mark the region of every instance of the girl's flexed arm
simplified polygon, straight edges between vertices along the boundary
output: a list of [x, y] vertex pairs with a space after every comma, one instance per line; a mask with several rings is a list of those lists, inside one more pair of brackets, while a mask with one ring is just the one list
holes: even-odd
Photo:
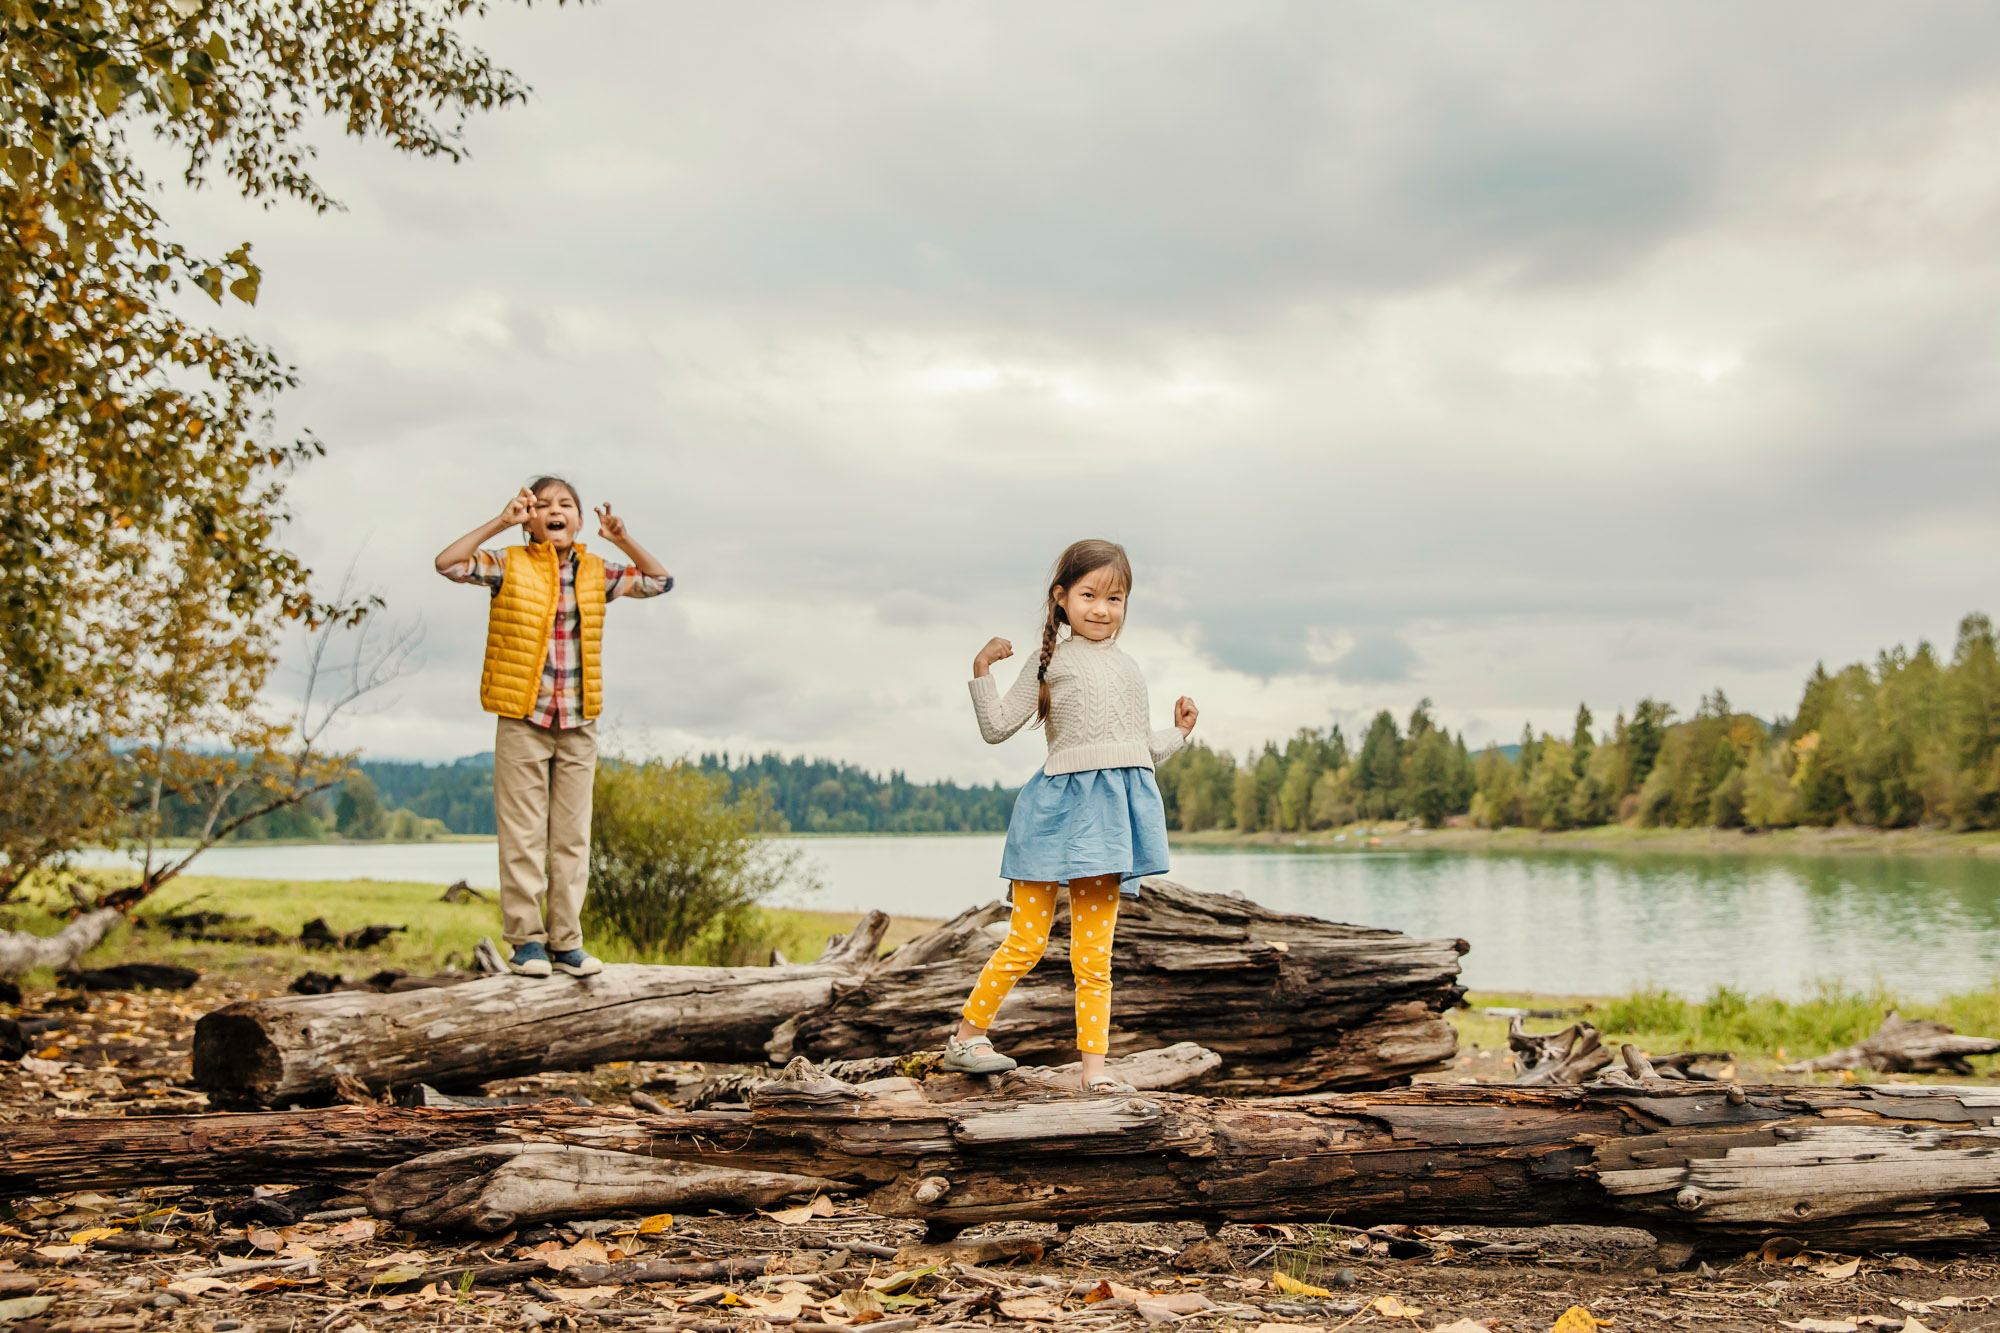
[[1175, 721], [1174, 726], [1152, 732], [1149, 738], [1149, 745], [1155, 765], [1159, 764], [1176, 752], [1184, 745], [1198, 718], [1198, 710], [1190, 698], [1183, 696], [1177, 699], [1175, 706]]
[[1035, 716], [1039, 690], [1036, 662], [1025, 666], [1005, 696], [1000, 696], [990, 673], [990, 665], [1013, 655], [1011, 643], [995, 637], [975, 657], [973, 678], [969, 686], [982, 737], [989, 743], [998, 744], [1015, 734]]

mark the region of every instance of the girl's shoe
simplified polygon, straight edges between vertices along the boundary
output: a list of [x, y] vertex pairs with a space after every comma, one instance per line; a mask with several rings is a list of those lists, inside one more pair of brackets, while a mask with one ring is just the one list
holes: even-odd
[[1136, 1094], [1138, 1090], [1133, 1086], [1107, 1074], [1101, 1074], [1084, 1082], [1084, 1090], [1093, 1094], [1114, 1095]]
[[937, 1068], [945, 1071], [981, 1075], [1002, 1073], [1017, 1068], [1017, 1061], [994, 1050], [988, 1037], [981, 1035], [962, 1040], [954, 1037], [947, 1040], [943, 1057]]
[[580, 948], [554, 951], [549, 956], [555, 968], [571, 976], [581, 977], [600, 974], [604, 966], [601, 961]]
[[549, 956], [543, 944], [536, 942], [528, 942], [519, 946], [507, 963], [508, 970], [514, 974], [532, 977], [547, 977], [551, 975], [551, 964]]

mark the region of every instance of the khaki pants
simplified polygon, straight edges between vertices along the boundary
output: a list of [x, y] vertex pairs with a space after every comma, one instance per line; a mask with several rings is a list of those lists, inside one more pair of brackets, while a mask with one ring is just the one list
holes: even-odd
[[511, 949], [532, 941], [557, 951], [582, 947], [580, 913], [587, 886], [596, 743], [594, 725], [563, 729], [543, 728], [516, 718], [499, 717], [495, 745], [494, 786], [504, 938]]

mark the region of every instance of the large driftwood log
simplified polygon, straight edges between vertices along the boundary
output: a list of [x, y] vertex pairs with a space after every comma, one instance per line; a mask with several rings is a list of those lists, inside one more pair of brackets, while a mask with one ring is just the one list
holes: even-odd
[[22, 931], [0, 931], [0, 977], [13, 977], [38, 968], [61, 970], [72, 969], [85, 953], [98, 944], [122, 916], [111, 909], [98, 909], [79, 916], [54, 935], [42, 936]]
[[1780, 1234], [1826, 1249], [1995, 1248], [2000, 1205], [2000, 1097], [1991, 1090], [1909, 1086], [1822, 1088], [1678, 1085], [1578, 1088], [1438, 1085], [1318, 1098], [1228, 1102], [1171, 1094], [990, 1099], [931, 1104], [860, 1097], [815, 1079], [760, 1092], [750, 1108], [650, 1116], [554, 1105], [473, 1111], [424, 1111], [377, 1107], [218, 1116], [49, 1121], [0, 1125], [0, 1193], [14, 1195], [174, 1181], [194, 1185], [335, 1181], [361, 1187], [382, 1216], [497, 1231], [526, 1219], [651, 1210], [692, 1195], [747, 1204], [794, 1186], [849, 1190], [884, 1215], [927, 1220], [940, 1231], [996, 1221], [1198, 1220], [1631, 1225], [1697, 1244], [1735, 1248]]
[[[438, 990], [286, 997], [234, 1003], [201, 1018], [192, 1055], [196, 1082], [224, 1105], [277, 1105], [325, 1097], [342, 1074], [374, 1090], [426, 1083], [446, 1089], [529, 1072], [632, 1059], [684, 1059], [744, 1063], [905, 1055], [938, 1045], [1007, 923], [1004, 903], [966, 912], [885, 958], [877, 957], [886, 919], [876, 913], [813, 964], [765, 968], [609, 967], [597, 978], [532, 980], [508, 976]], [[1140, 898], [1123, 906], [1113, 963], [1117, 986], [1111, 1051], [1121, 1055], [1188, 1039], [1223, 1058], [1201, 1086], [1227, 1092], [1280, 1093], [1391, 1086], [1452, 1057], [1457, 1038], [1441, 1014], [1463, 994], [1456, 981], [1463, 941], [1418, 941], [1395, 932], [1338, 924], [1151, 880]], [[999, 1016], [995, 1040], [1025, 1064], [1059, 1063], [1075, 1050], [1065, 907], [1043, 964], [1018, 986]]]
[[2000, 1053], [2000, 1039], [1959, 1035], [1949, 1025], [1933, 1020], [1909, 1020], [1890, 1009], [1878, 1031], [1862, 1041], [1815, 1058], [1785, 1066], [1786, 1072], [1813, 1072], [1866, 1068], [1884, 1072], [1973, 1073], [1967, 1056]]

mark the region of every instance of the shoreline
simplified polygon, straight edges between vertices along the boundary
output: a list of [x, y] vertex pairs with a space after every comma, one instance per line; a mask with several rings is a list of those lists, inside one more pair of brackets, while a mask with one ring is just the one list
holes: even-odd
[[2000, 830], [1961, 832], [1924, 828], [1887, 830], [1848, 826], [1753, 830], [1708, 828], [1678, 829], [1635, 828], [1621, 825], [1553, 832], [1519, 828], [1485, 829], [1466, 827], [1415, 829], [1391, 820], [1367, 826], [1302, 834], [1267, 832], [1250, 834], [1220, 830], [1170, 834], [1170, 846], [1190, 850], [1262, 850], [1317, 854], [1348, 854], [1396, 852], [1507, 853], [1589, 852], [1594, 853], [1695, 853], [1721, 855], [1747, 855], [1928, 857], [1933, 856], [2000, 856]]

